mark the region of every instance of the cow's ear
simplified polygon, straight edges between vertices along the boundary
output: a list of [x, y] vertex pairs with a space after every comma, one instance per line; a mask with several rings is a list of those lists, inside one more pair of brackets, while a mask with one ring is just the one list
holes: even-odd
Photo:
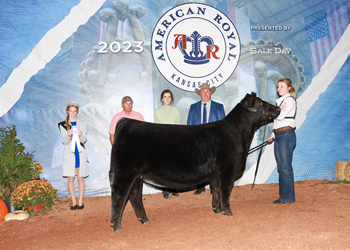
[[254, 100], [256, 96], [255, 95], [251, 95], [247, 94], [243, 100], [243, 105], [247, 108], [253, 107], [254, 103]]
[[247, 107], [247, 100], [248, 100], [250, 96], [251, 95], [247, 93], [245, 97], [241, 100], [241, 104], [246, 107]]

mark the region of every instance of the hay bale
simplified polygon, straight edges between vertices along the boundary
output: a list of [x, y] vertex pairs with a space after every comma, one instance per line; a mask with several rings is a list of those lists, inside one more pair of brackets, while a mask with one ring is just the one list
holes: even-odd
[[344, 181], [342, 180], [350, 181], [350, 161], [338, 161], [336, 164], [335, 170], [335, 174], [338, 181]]

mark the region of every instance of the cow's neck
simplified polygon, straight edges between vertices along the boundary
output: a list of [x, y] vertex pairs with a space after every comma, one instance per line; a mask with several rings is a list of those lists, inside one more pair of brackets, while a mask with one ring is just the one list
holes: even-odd
[[226, 117], [227, 120], [231, 126], [232, 126], [238, 131], [246, 137], [244, 139], [248, 142], [247, 145], [248, 146], [247, 150], [249, 150], [250, 145], [255, 133], [257, 129], [257, 124], [254, 120], [251, 112], [240, 105], [237, 105]]

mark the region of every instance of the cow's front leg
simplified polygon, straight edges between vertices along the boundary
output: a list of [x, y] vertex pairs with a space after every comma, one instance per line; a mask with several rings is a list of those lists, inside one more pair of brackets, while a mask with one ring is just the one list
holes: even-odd
[[139, 221], [141, 221], [141, 223], [145, 224], [149, 223], [149, 220], [147, 216], [146, 215], [144, 207], [142, 201], [142, 196], [143, 182], [142, 177], [137, 177], [131, 189], [129, 196], [130, 201], [134, 209], [136, 215]]
[[219, 180], [217, 179], [215, 179], [210, 182], [210, 187], [212, 195], [212, 207], [213, 211], [217, 214], [222, 212], [221, 210], [220, 197]]
[[223, 181], [222, 180], [220, 189], [221, 203], [221, 209], [223, 214], [228, 216], [232, 216], [232, 213], [230, 207], [230, 196], [232, 189], [233, 185], [233, 181], [229, 180], [225, 181]]

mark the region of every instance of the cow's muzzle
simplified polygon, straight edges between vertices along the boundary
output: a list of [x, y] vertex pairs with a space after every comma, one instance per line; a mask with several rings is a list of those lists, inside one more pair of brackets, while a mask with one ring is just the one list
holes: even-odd
[[269, 107], [267, 107], [261, 112], [264, 114], [270, 119], [272, 119], [276, 118], [279, 114], [281, 110], [279, 107], [275, 107], [275, 105], [273, 109], [275, 109], [271, 112], [269, 112]]

